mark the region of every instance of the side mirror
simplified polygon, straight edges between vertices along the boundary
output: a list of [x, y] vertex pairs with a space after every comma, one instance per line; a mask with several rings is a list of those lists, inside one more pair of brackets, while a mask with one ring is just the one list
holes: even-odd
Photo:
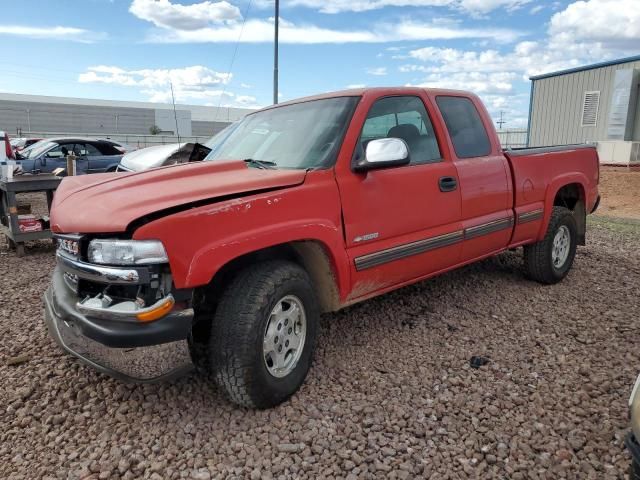
[[365, 172], [369, 170], [401, 166], [409, 164], [410, 160], [410, 156], [408, 147], [405, 141], [399, 138], [382, 138], [370, 141], [367, 145], [364, 158], [358, 161], [354, 168], [355, 172]]
[[39, 158], [40, 162], [41, 165], [44, 166], [46, 165], [46, 161], [49, 157], [47, 153], [46, 153]]

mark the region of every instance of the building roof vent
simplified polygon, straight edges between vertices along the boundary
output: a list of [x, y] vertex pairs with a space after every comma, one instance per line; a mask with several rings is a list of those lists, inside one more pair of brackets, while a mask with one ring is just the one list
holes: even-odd
[[596, 126], [599, 106], [600, 91], [587, 91], [584, 95], [584, 100], [582, 112], [582, 120], [581, 125], [584, 127], [589, 127]]

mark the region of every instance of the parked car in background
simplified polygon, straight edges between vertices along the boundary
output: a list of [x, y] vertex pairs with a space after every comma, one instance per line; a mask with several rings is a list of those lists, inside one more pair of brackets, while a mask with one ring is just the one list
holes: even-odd
[[208, 141], [201, 145], [192, 143], [176, 143], [152, 146], [144, 148], [125, 154], [118, 166], [117, 171], [136, 172], [142, 171], [162, 166], [172, 165], [178, 163], [185, 163], [189, 161], [196, 145], [199, 145], [199, 149], [207, 154], [215, 151], [217, 146], [227, 138], [235, 129], [238, 123], [236, 122], [229, 125], [209, 139]]
[[24, 173], [50, 173], [59, 168], [66, 168], [66, 156], [72, 152], [77, 158], [77, 174], [84, 174], [110, 172], [115, 171], [117, 166], [121, 159], [123, 154], [110, 143], [103, 140], [88, 138], [61, 138], [45, 139], [20, 152], [16, 155]]
[[10, 139], [7, 133], [8, 132], [0, 131], [0, 161], [10, 159], [14, 159], [15, 157], [13, 149], [10, 143]]
[[300, 388], [311, 365], [321, 315], [511, 249], [523, 247], [524, 273], [544, 285], [562, 281], [571, 269], [578, 245], [586, 244], [587, 215], [598, 207], [599, 162], [594, 145], [502, 150], [489, 114], [476, 95], [460, 91], [403, 87], [348, 90], [283, 103], [247, 115], [205, 161], [106, 178], [73, 177], [63, 180], [52, 202], [51, 227], [58, 240], [57, 265], [45, 296], [45, 317], [51, 334], [64, 349], [100, 370], [123, 378], [147, 381], [185, 372], [192, 360], [231, 400], [246, 407], [268, 408], [281, 403]]
[[28, 138], [22, 137], [20, 138], [15, 138], [10, 141], [12, 147], [15, 152], [19, 152], [42, 140], [42, 138]]

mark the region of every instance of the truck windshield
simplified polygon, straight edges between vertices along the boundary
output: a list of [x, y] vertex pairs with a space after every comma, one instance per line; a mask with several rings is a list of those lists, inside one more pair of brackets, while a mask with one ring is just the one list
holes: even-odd
[[276, 168], [303, 169], [328, 167], [334, 164], [343, 137], [359, 97], [336, 97], [283, 106], [250, 114], [237, 124], [234, 130], [209, 153], [205, 160], [245, 160], [250, 159], [257, 162], [269, 162]]

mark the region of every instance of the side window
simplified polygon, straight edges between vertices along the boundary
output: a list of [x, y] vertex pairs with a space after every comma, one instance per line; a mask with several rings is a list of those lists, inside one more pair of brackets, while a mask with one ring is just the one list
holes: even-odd
[[488, 135], [477, 110], [473, 103], [470, 99], [465, 97], [443, 96], [437, 96], [436, 102], [442, 114], [456, 153], [459, 158], [466, 158], [486, 156], [490, 154], [491, 147]]
[[[68, 152], [70, 152], [70, 146], [64, 145], [58, 145], [47, 152], [46, 155], [49, 158], [61, 158], [65, 157]], [[66, 149], [69, 148], [69, 150]]]
[[85, 144], [83, 150], [83, 154], [90, 156], [99, 156], [103, 155], [97, 147], [91, 144]]
[[366, 145], [369, 141], [380, 138], [401, 138], [407, 143], [410, 153], [411, 164], [416, 164], [440, 161], [442, 157], [439, 148], [429, 116], [421, 99], [413, 96], [400, 96], [383, 98], [375, 102], [369, 112], [361, 133], [360, 143], [361, 149], [366, 150]]

